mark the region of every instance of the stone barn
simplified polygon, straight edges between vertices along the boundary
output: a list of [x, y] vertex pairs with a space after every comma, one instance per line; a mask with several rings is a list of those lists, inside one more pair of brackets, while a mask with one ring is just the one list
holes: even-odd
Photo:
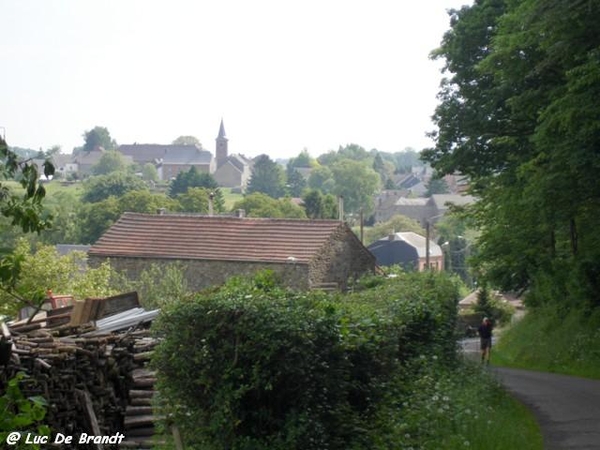
[[376, 263], [375, 258], [363, 245], [346, 223], [333, 220], [274, 219], [183, 214], [155, 214], [126, 213], [88, 250], [89, 264], [93, 267], [109, 259], [112, 266], [132, 279], [138, 278], [141, 272], [152, 264], [165, 265], [176, 262], [181, 263], [189, 287], [198, 290], [223, 283], [233, 275], [250, 275], [262, 269], [269, 269], [277, 273], [288, 287], [302, 290], [327, 287], [345, 290], [350, 280], [375, 271]]

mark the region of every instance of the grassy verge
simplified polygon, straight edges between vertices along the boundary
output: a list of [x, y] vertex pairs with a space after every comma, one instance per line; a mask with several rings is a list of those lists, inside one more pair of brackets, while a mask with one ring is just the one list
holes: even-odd
[[600, 309], [592, 312], [573, 309], [569, 311], [556, 306], [545, 306], [531, 311], [521, 320], [502, 333], [502, 337], [494, 349], [494, 364], [503, 366], [536, 370], [600, 379]]
[[538, 450], [543, 449], [541, 431], [530, 411], [506, 393], [492, 376], [478, 364], [466, 361], [451, 371], [424, 369], [407, 389], [410, 393], [409, 399], [402, 404], [401, 422], [397, 423], [395, 433], [396, 447], [391, 443], [382, 443], [381, 448], [430, 449], [456, 449], [463, 448], [501, 450], [523, 449], [528, 450]]

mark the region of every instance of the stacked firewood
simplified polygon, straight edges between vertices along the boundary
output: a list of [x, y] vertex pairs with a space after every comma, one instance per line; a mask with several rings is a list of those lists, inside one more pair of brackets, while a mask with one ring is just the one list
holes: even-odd
[[153, 414], [152, 401], [155, 375], [148, 367], [152, 349], [157, 343], [147, 329], [137, 329], [107, 334], [90, 334], [94, 327], [90, 324], [74, 328], [65, 326], [55, 329], [28, 326], [11, 330], [12, 354], [8, 363], [0, 372], [0, 392], [7, 381], [18, 372], [24, 372], [28, 375], [21, 388], [26, 396], [41, 395], [48, 401], [47, 414], [44, 421], [54, 433], [60, 432], [65, 435], [77, 435], [81, 433], [107, 436], [120, 432], [124, 434], [126, 443], [122, 442], [119, 448], [150, 448], [153, 434], [155, 418]]

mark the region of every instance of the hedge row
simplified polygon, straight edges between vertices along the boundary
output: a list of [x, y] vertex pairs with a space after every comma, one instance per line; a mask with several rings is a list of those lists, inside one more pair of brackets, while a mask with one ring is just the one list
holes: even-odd
[[399, 379], [410, 375], [407, 368], [411, 359], [425, 355], [452, 361], [455, 351], [456, 289], [446, 278], [429, 274], [407, 274], [355, 294], [334, 296], [318, 292], [297, 292], [279, 288], [271, 273], [265, 272], [251, 280], [234, 279], [220, 289], [204, 293], [193, 300], [172, 305], [164, 309], [154, 328], [165, 339], [156, 351], [154, 363], [159, 373], [159, 389], [164, 402], [184, 433], [187, 448], [248, 450], [255, 449], [373, 449], [372, 437], [381, 430], [372, 430], [371, 420], [378, 412], [382, 403], [390, 399], [390, 391], [397, 388]]

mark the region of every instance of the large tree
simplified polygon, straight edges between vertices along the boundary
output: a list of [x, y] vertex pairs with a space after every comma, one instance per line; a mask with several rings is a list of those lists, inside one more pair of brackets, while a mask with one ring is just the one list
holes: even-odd
[[178, 173], [175, 179], [171, 181], [169, 188], [169, 196], [176, 197], [177, 195], [186, 193], [188, 189], [197, 187], [215, 190], [216, 191], [219, 187], [217, 182], [211, 174], [204, 172], [199, 172], [195, 166], [193, 166], [187, 171], [183, 171]]
[[276, 199], [285, 195], [285, 187], [286, 179], [282, 166], [270, 159], [270, 157], [264, 154], [259, 156], [255, 159], [251, 177], [247, 189], [247, 193], [263, 193], [271, 197]]
[[102, 147], [106, 150], [113, 150], [117, 148], [117, 142], [111, 137], [110, 133], [106, 127], [96, 126], [91, 130], [85, 131], [83, 135], [84, 141], [83, 151], [89, 152], [93, 150], [98, 147]]
[[584, 299], [600, 306], [600, 239], [595, 231], [600, 224], [600, 188], [595, 180], [600, 166], [600, 107], [596, 100], [600, 90], [600, 32], [596, 24], [600, 18], [599, 2], [527, 0], [520, 1], [478, 0], [473, 5], [451, 13], [451, 27], [434, 56], [445, 59], [446, 76], [439, 95], [441, 102], [433, 116], [439, 129], [433, 134], [436, 140], [435, 148], [426, 151], [423, 156], [441, 173], [461, 172], [471, 178], [473, 192], [481, 198], [473, 209], [482, 231], [477, 260], [483, 275], [504, 288], [530, 290], [530, 298]]
[[130, 191], [147, 189], [144, 181], [134, 174], [123, 172], [113, 172], [108, 174], [95, 176], [88, 178], [84, 183], [83, 190], [82, 201], [89, 203], [95, 203], [106, 199], [111, 196], [120, 197]]

